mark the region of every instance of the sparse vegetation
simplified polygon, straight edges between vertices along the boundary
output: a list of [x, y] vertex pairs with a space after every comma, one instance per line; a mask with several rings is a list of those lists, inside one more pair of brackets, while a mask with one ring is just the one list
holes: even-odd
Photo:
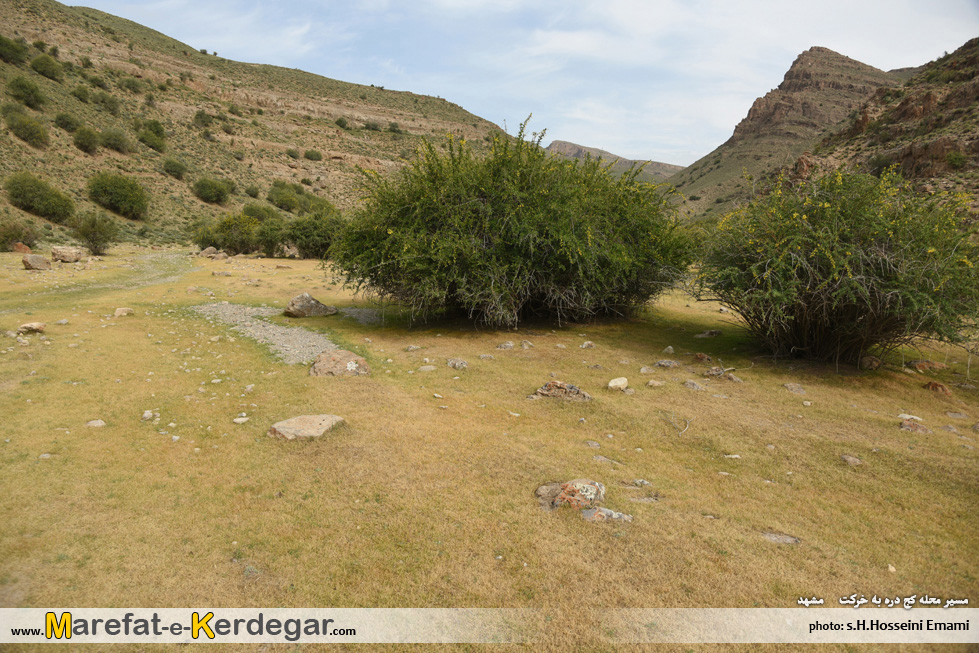
[[20, 65], [26, 61], [29, 49], [23, 44], [4, 36], [0, 36], [0, 60], [13, 65]]
[[890, 169], [879, 177], [839, 171], [796, 188], [781, 180], [768, 195], [721, 219], [706, 245], [700, 281], [701, 297], [719, 300], [740, 315], [750, 332], [775, 355], [854, 364], [871, 349], [887, 351], [924, 336], [956, 341], [979, 320], [979, 248], [970, 242], [959, 216], [947, 204], [919, 196]]
[[321, 152], [317, 150], [310, 149], [305, 151], [304, 158], [311, 161], [320, 161], [324, 158]]
[[28, 107], [35, 109], [40, 109], [45, 102], [46, 99], [37, 83], [22, 76], [16, 76], [7, 83], [7, 90], [14, 99]]
[[139, 94], [143, 92], [144, 86], [142, 82], [134, 77], [126, 76], [119, 80], [118, 84], [119, 88], [135, 94]]
[[209, 127], [214, 123], [214, 118], [204, 110], [200, 109], [195, 114], [193, 120], [194, 125], [202, 128]]
[[5, 212], [0, 217], [0, 251], [11, 251], [15, 243], [19, 242], [29, 247], [35, 247], [39, 236], [39, 231], [36, 224], [33, 220], [24, 220], [12, 217]]
[[74, 203], [69, 196], [59, 191], [43, 180], [27, 172], [17, 172], [8, 177], [4, 185], [9, 200], [12, 205], [30, 213], [57, 223], [65, 222], [73, 215], [75, 210]]
[[149, 196], [145, 189], [135, 180], [122, 175], [105, 172], [100, 172], [90, 178], [87, 185], [89, 199], [101, 206], [124, 217], [135, 220], [144, 219], [147, 215], [149, 207]]
[[32, 59], [30, 66], [33, 70], [43, 76], [55, 81], [61, 81], [63, 74], [62, 65], [48, 54], [42, 54]]
[[162, 124], [157, 120], [142, 121], [137, 138], [141, 142], [153, 149], [159, 152], [164, 152], [166, 148], [166, 133]]
[[111, 216], [97, 211], [90, 211], [75, 217], [71, 224], [72, 233], [95, 257], [105, 254], [109, 246], [118, 241], [120, 233], [119, 225]]
[[75, 98], [84, 103], [88, 103], [90, 100], [90, 94], [88, 88], [84, 86], [78, 86], [73, 89], [71, 93]]
[[259, 197], [260, 192], [260, 188], [256, 185], [252, 184], [247, 186], [244, 190], [245, 194], [250, 197], [255, 198]]
[[118, 98], [104, 91], [100, 91], [91, 96], [92, 102], [102, 109], [113, 115], [118, 115], [120, 108], [120, 102]]

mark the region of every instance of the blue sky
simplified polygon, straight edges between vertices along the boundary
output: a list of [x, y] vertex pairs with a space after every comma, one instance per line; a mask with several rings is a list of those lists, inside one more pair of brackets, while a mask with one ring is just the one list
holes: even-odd
[[512, 132], [532, 112], [531, 129], [547, 129], [546, 143], [555, 138], [607, 150], [625, 157], [688, 165], [726, 140], [756, 98], [777, 86], [797, 54], [817, 44], [884, 70], [923, 64], [979, 35], [979, 0], [814, 0], [804, 3], [751, 0], [344, 0], [292, 0], [283, 3], [254, 0], [86, 0], [87, 5], [143, 24], [197, 48], [206, 48], [230, 59], [292, 67], [345, 81], [441, 96]]

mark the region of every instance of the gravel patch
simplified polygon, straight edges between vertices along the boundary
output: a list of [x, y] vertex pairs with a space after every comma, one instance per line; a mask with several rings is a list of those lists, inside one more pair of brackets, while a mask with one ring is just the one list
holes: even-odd
[[261, 318], [273, 315], [281, 314], [281, 309], [266, 307], [254, 307], [222, 302], [191, 307], [193, 311], [232, 326], [232, 330], [269, 346], [282, 361], [288, 364], [309, 364], [322, 352], [339, 348], [335, 344], [321, 334], [299, 327], [286, 327], [271, 323]]

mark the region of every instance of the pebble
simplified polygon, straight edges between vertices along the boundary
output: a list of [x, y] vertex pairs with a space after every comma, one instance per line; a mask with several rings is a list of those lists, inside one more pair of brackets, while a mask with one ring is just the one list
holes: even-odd
[[249, 417], [238, 417], [231, 420], [236, 424], [243, 424], [249, 421]]

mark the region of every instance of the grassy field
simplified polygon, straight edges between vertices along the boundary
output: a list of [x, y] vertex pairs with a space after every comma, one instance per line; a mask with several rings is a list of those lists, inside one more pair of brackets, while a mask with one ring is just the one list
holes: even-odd
[[[46, 341], [0, 338], [0, 441], [0, 606], [477, 607], [536, 607], [547, 615], [532, 650], [609, 650], [598, 623], [601, 607], [793, 607], [798, 597], [847, 595], [979, 597], [978, 452], [979, 390], [963, 388], [966, 360], [955, 351], [907, 352], [908, 356], [949, 361], [949, 370], [927, 375], [902, 371], [900, 357], [874, 373], [774, 361], [757, 353], [730, 315], [675, 294], [629, 320], [562, 326], [539, 324], [513, 332], [482, 331], [457, 321], [409, 327], [395, 308], [387, 308], [384, 324], [367, 326], [345, 316], [273, 321], [307, 327], [366, 357], [374, 370], [369, 378], [313, 378], [304, 366], [279, 363], [265, 347], [187, 309], [215, 301], [282, 306], [302, 290], [342, 309], [367, 305], [332, 282], [316, 262], [259, 259], [203, 260], [179, 251], [118, 248], [101, 261], [39, 273], [22, 271], [18, 254], [0, 254], [0, 333], [30, 321], [46, 321]], [[569, 508], [546, 514], [533, 497], [539, 484], [585, 477], [607, 485], [607, 507], [634, 515], [633, 523], [589, 524]], [[265, 436], [270, 424], [297, 414], [341, 414], [348, 425], [315, 442], [282, 442]], [[588, 404], [525, 399], [551, 377], [578, 385], [596, 398]], [[734, 368], [745, 383], [705, 379], [697, 351]], [[900, 412], [917, 414], [934, 433], [925, 435], [898, 430]], [[642, 375], [639, 368], [663, 358], [676, 358], [684, 367]], [[953, 397], [939, 397], [921, 387], [934, 378], [952, 387]], [[609, 379], [626, 376], [635, 395], [605, 389]], [[798, 545], [773, 544], [764, 532], [786, 533], [802, 540]], [[447, 357], [464, 357], [470, 367], [461, 373], [445, 366]], [[705, 329], [722, 329], [721, 338], [695, 339]], [[786, 391], [784, 383], [801, 383], [805, 396]], [[117, 307], [134, 308], [134, 316], [113, 318]], [[863, 460], [858, 468], [841, 461], [843, 453]], [[159, 413], [159, 421], [141, 421], [145, 409]], [[696, 392], [681, 385], [689, 379], [707, 388]], [[437, 371], [416, 372], [428, 357]], [[495, 349], [509, 339], [516, 349]]]

